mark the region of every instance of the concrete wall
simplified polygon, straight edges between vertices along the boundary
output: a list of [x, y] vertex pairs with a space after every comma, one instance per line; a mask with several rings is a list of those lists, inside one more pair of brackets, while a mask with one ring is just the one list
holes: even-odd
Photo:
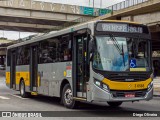
[[127, 16], [120, 18], [123, 20], [127, 20], [141, 23], [145, 24], [149, 24], [153, 23], [158, 22], [160, 23], [160, 11], [156, 11], [158, 12], [155, 12], [143, 14], [132, 16]]
[[[1, 1], [0, 2], [0, 6], [3, 7], [15, 8], [22, 9], [26, 9], [42, 11], [55, 12], [65, 13], [74, 14], [83, 14], [83, 15], [85, 14], [84, 9], [88, 8], [83, 6], [69, 5], [65, 4], [51, 3], [42, 1], [26, 0], [3, 0]], [[96, 11], [99, 9], [97, 8], [96, 7], [94, 11]]]
[[[0, 23], [0, 29], [3, 30], [27, 31], [30, 32], [43, 32], [50, 29], [68, 22], [72, 22], [73, 24], [74, 20], [76, 20], [83, 17], [85, 19], [90, 19], [94, 18], [93, 13], [94, 10], [89, 10], [90, 8], [82, 6], [69, 5], [63, 4], [51, 3], [39, 1], [27, 0], [1, 0], [0, 3], [0, 18], [1, 16]], [[95, 9], [95, 11], [97, 10], [99, 9]]]
[[17, 8], [26, 9], [36, 10], [43, 11], [58, 12], [68, 13], [75, 14], [80, 14], [80, 7], [78, 6], [72, 5], [74, 6], [70, 5], [61, 4], [53, 3], [42, 2], [30, 0], [9, 0], [7, 1], [0, 1], [0, 6], [3, 7]]

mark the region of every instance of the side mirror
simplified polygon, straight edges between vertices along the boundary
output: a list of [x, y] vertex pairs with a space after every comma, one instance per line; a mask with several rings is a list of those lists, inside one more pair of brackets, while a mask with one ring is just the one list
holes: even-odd
[[93, 39], [92, 38], [89, 42], [89, 51], [90, 61], [92, 61], [93, 57], [93, 53], [95, 49], [95, 44]]
[[89, 42], [89, 53], [92, 53], [94, 51], [95, 45], [93, 40], [92, 38]]

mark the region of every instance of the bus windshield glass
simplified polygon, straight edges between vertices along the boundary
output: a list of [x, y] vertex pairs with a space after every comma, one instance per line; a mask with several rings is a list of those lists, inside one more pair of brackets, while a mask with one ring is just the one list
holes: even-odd
[[96, 49], [94, 53], [93, 62], [93, 67], [99, 70], [110, 71], [130, 71], [130, 69], [141, 68], [146, 69], [144, 70], [149, 71], [149, 41], [144, 39], [135, 38], [119, 37], [115, 37], [111, 35], [107, 36], [96, 36]]

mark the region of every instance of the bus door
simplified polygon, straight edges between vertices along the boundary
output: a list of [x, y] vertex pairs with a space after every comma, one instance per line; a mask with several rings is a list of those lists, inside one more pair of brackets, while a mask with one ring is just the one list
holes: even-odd
[[85, 98], [87, 97], [86, 94], [86, 83], [88, 82], [89, 78], [89, 65], [87, 61], [88, 61], [87, 56], [88, 47], [87, 34], [82, 35], [76, 36], [75, 35], [75, 40], [73, 41], [77, 42], [74, 44], [76, 44], [74, 50], [76, 51], [74, 55], [75, 61], [74, 63], [77, 63], [73, 66], [75, 66], [75, 79], [74, 81], [76, 85], [76, 94], [74, 94], [74, 96], [79, 97]]
[[37, 91], [38, 79], [38, 72], [37, 74], [38, 70], [38, 58], [37, 54], [38, 50], [37, 52], [37, 46], [31, 46], [30, 51], [30, 56], [31, 54], [30, 61], [30, 91], [32, 91], [36, 92]]
[[11, 60], [10, 74], [11, 79], [9, 80], [11, 80], [10, 83], [10, 88], [16, 89], [16, 51], [14, 51], [16, 50], [12, 51], [11, 55], [11, 59], [10, 62]]

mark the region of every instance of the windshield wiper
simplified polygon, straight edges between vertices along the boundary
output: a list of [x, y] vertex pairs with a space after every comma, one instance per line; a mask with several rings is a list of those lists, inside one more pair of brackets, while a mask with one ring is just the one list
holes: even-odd
[[122, 54], [122, 50], [115, 37], [111, 34], [110, 37], [114, 45], [119, 53]]
[[125, 65], [124, 52], [123, 44], [122, 42], [122, 46], [121, 48], [115, 37], [111, 34], [110, 33], [110, 37], [113, 42], [113, 43], [120, 55], [122, 55], [123, 59], [124, 67]]
[[122, 54], [123, 60], [124, 65], [125, 67], [125, 62], [124, 53], [123, 42], [122, 44], [122, 51], [121, 56]]

